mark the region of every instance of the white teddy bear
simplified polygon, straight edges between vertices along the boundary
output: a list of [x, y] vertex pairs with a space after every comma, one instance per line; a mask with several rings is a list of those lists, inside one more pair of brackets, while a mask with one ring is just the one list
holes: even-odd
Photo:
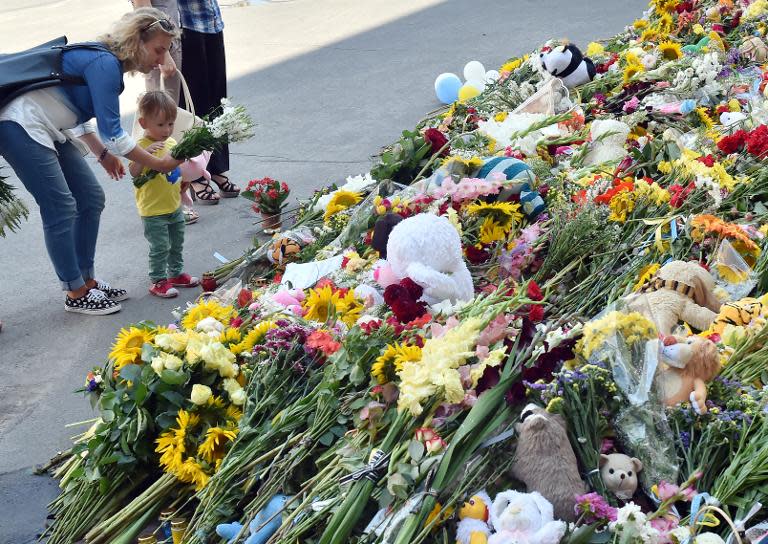
[[474, 293], [472, 277], [463, 259], [461, 241], [457, 231], [447, 218], [427, 213], [423, 213], [408, 218], [395, 225], [390, 234], [387, 243], [387, 261], [393, 274], [400, 279], [408, 277], [423, 288], [422, 300], [431, 305], [447, 300], [452, 302], [472, 300]]
[[554, 520], [552, 505], [539, 492], [525, 493], [514, 491], [505, 491], [497, 495], [493, 503], [490, 516], [495, 533], [488, 539], [488, 544], [558, 544], [566, 532], [566, 522]]
[[603, 163], [616, 161], [623, 158], [628, 154], [625, 148], [626, 140], [630, 132], [630, 127], [625, 123], [610, 119], [599, 119], [592, 122], [590, 129], [591, 139], [593, 143], [592, 148], [585, 158], [584, 165], [595, 165]]

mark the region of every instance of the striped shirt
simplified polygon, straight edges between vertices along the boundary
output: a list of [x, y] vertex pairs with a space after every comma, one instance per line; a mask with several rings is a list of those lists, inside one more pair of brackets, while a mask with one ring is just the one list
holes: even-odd
[[187, 29], [206, 34], [215, 34], [221, 32], [224, 27], [219, 6], [217, 0], [178, 0], [178, 5], [182, 28]]

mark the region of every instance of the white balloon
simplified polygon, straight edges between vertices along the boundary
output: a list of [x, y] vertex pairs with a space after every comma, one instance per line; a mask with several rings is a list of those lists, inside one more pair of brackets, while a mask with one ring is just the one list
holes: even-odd
[[498, 71], [494, 70], [489, 70], [485, 75], [485, 81], [488, 82], [493, 82], [497, 81], [500, 77], [500, 73]]
[[476, 80], [484, 80], [486, 71], [482, 63], [478, 61], [474, 60], [467, 63], [464, 68], [463, 73], [465, 81]]
[[484, 91], [486, 87], [486, 83], [481, 79], [471, 79], [466, 82], [467, 85], [470, 85], [482, 92]]

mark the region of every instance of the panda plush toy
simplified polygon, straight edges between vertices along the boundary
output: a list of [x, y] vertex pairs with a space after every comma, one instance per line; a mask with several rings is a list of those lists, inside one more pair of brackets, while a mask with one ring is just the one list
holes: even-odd
[[544, 70], [553, 76], [558, 77], [567, 88], [573, 88], [591, 81], [596, 76], [596, 70], [594, 64], [589, 58], [585, 57], [577, 47], [571, 44], [557, 46], [553, 49], [547, 48], [543, 48], [540, 54], [540, 61]]

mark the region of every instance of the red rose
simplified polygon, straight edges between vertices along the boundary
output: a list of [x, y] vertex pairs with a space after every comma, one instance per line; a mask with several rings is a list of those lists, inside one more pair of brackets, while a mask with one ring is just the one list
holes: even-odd
[[202, 288], [205, 292], [211, 292], [215, 290], [217, 286], [217, 283], [215, 278], [211, 276], [206, 276], [204, 275], [202, 279], [200, 284]]
[[241, 289], [238, 295], [237, 302], [238, 306], [242, 308], [249, 304], [253, 298], [253, 294], [251, 290], [247, 289]]
[[418, 300], [422, 296], [423, 292], [423, 288], [411, 279], [406, 277], [398, 283], [406, 288], [410, 297], [414, 300]]
[[284, 182], [281, 183], [281, 188], [283, 192], [287, 193], [289, 192], [289, 188], [287, 184]]
[[488, 261], [491, 257], [491, 254], [487, 251], [483, 249], [479, 249], [474, 246], [470, 245], [465, 248], [466, 258], [471, 264], [478, 265]]
[[[450, 148], [446, 145], [448, 141], [444, 134], [435, 128], [429, 128], [424, 133], [424, 139], [431, 147], [431, 152], [433, 155], [439, 152], [441, 157], [448, 155]], [[442, 148], [446, 146], [445, 149]]]

